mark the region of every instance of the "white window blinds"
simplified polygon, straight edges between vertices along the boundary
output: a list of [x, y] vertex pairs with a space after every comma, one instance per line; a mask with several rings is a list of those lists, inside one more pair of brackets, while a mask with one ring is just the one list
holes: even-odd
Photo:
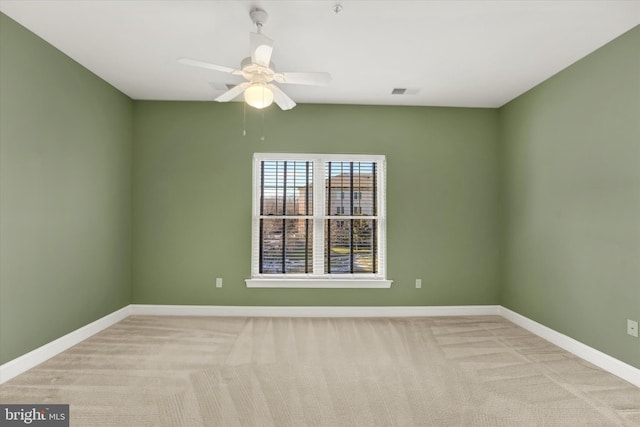
[[260, 175], [259, 260], [259, 274], [269, 274], [312, 273], [313, 225], [313, 204], [312, 189], [313, 165], [312, 161], [261, 160], [260, 165]]

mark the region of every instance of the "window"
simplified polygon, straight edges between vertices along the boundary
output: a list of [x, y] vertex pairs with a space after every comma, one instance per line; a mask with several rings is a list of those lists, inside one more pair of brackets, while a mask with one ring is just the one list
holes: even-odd
[[385, 276], [385, 156], [359, 155], [265, 154], [254, 154], [254, 180], [252, 242], [252, 278], [246, 281], [248, 287], [390, 287], [391, 283]]

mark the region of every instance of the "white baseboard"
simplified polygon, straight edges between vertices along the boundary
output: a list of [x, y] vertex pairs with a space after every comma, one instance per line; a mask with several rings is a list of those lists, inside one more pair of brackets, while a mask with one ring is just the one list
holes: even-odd
[[210, 306], [188, 305], [148, 305], [132, 304], [93, 322], [0, 366], [0, 384], [7, 381], [131, 315], [186, 316], [230, 316], [253, 317], [410, 317], [499, 315], [560, 347], [633, 384], [640, 387], [640, 369], [636, 368], [506, 308], [498, 305], [458, 306], [367, 306], [363, 307], [345, 306], [318, 307], [284, 306]]
[[0, 365], [0, 384], [1, 384], [28, 370], [38, 365], [95, 334], [124, 319], [129, 316], [129, 306], [126, 306], [93, 322], [82, 327], [10, 361]]
[[185, 305], [135, 305], [130, 306], [132, 315], [186, 316], [229, 316], [252, 317], [407, 317], [495, 315], [500, 315], [500, 306], [495, 305], [473, 306], [342, 306], [207, 306]]
[[639, 387], [640, 387], [640, 370], [617, 359], [565, 335], [534, 321], [511, 310], [501, 306], [500, 315], [512, 322], [575, 355]]

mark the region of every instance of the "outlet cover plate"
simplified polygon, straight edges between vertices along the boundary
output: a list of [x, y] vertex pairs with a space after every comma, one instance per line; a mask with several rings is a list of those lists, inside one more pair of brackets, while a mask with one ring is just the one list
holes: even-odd
[[639, 336], [638, 333], [638, 322], [633, 320], [627, 319], [627, 332], [628, 334], [637, 338]]

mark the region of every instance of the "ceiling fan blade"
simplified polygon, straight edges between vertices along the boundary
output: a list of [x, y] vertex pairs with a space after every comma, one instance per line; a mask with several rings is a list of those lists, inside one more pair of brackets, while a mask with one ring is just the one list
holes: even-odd
[[244, 82], [237, 85], [231, 89], [216, 98], [215, 97], [215, 101], [222, 102], [227, 102], [232, 100], [242, 93], [252, 83], [248, 82]]
[[268, 87], [273, 91], [274, 95], [274, 102], [283, 110], [289, 110], [295, 107], [296, 103], [278, 87], [272, 84], [269, 84]]
[[275, 74], [275, 80], [280, 83], [321, 86], [326, 86], [330, 83], [332, 79], [330, 74], [325, 72], [312, 72], [308, 73], [294, 72], [284, 72]]
[[268, 68], [270, 63], [273, 50], [273, 40], [259, 33], [254, 33], [250, 33], [250, 39], [251, 57], [253, 63]]
[[242, 75], [242, 71], [238, 70], [224, 66], [209, 63], [187, 58], [179, 58], [178, 61], [180, 63], [186, 65], [218, 71], [232, 74], [237, 75]]

